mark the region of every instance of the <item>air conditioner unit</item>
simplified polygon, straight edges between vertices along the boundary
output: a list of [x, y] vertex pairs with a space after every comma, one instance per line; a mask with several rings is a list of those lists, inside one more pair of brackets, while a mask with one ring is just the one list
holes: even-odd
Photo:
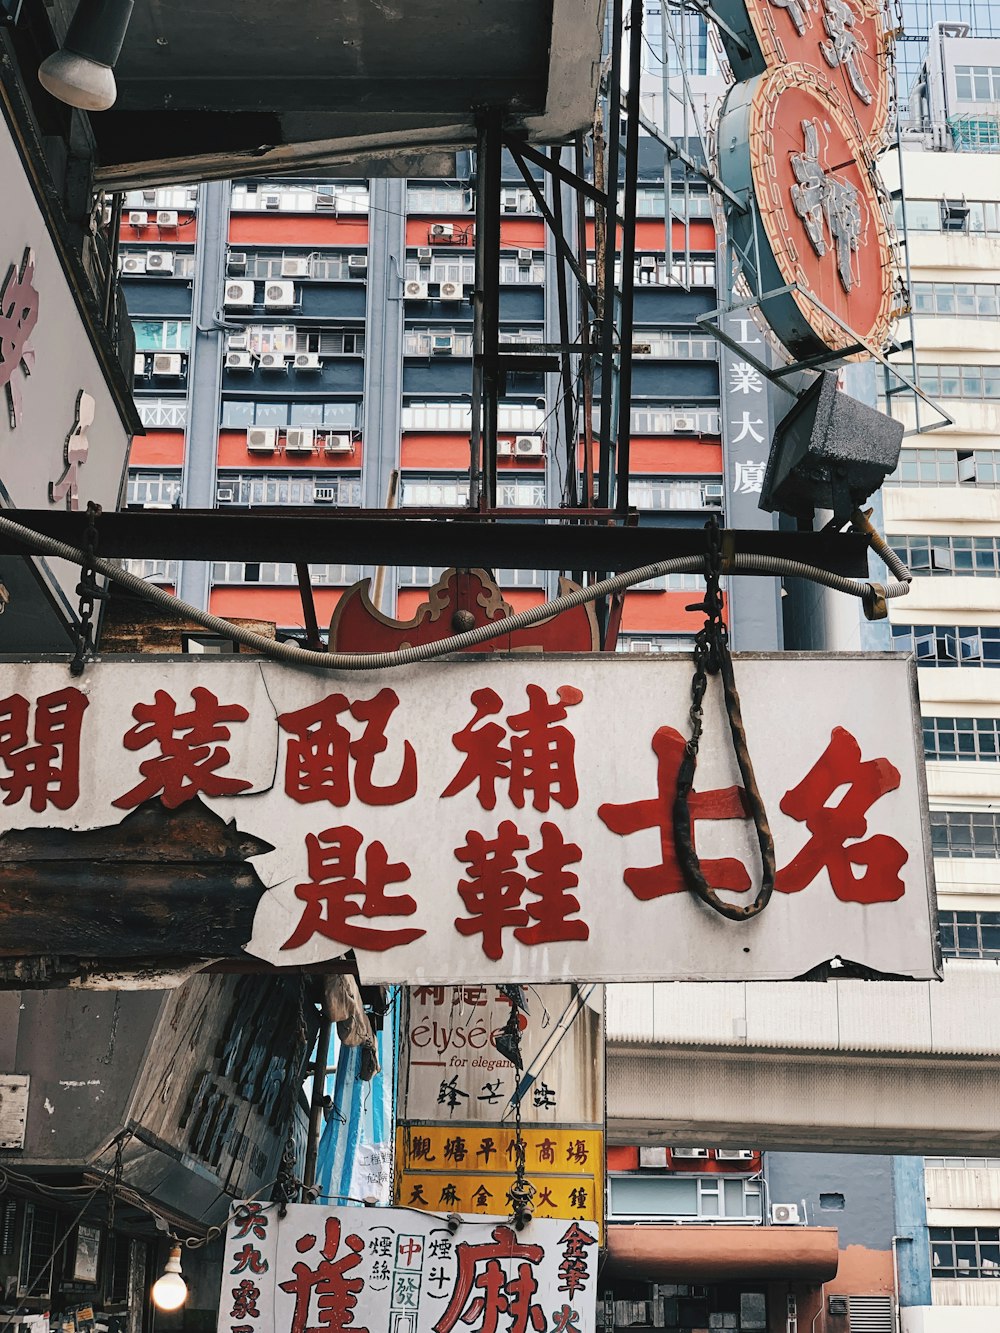
[[153, 375], [179, 377], [183, 374], [183, 357], [179, 354], [156, 354], [153, 358]]
[[511, 457], [514, 451], [514, 445], [513, 441], [507, 440], [497, 440], [497, 457]]
[[709, 484], [703, 484], [701, 488], [702, 502], [705, 507], [721, 507], [723, 502], [724, 494], [723, 485], [720, 483], [713, 483]]
[[249, 351], [249, 334], [245, 331], [243, 332], [230, 334], [227, 341], [227, 351]]
[[512, 454], [521, 458], [541, 458], [543, 454], [543, 442], [540, 436], [529, 435], [515, 437]]
[[707, 1159], [709, 1155], [707, 1148], [671, 1148], [671, 1158], [681, 1160], [700, 1160]]
[[533, 262], [533, 251], [530, 249], [518, 249], [517, 254], [518, 265], [525, 267], [530, 267]]
[[653, 256], [644, 255], [639, 258], [639, 268], [645, 270], [655, 270], [657, 266], [657, 259]]
[[274, 352], [267, 352], [261, 354], [259, 358], [259, 366], [261, 370], [276, 371], [287, 371], [287, 363], [285, 358], [282, 354]]
[[697, 433], [697, 419], [693, 416], [674, 415], [672, 422], [672, 428], [675, 433]]
[[235, 495], [234, 488], [230, 487], [218, 487], [216, 494], [217, 502], [233, 502]]
[[242, 370], [249, 371], [253, 369], [254, 364], [252, 355], [249, 351], [239, 350], [226, 352], [225, 367], [230, 370]]
[[230, 251], [227, 256], [227, 271], [230, 275], [237, 276], [246, 273], [247, 265], [247, 252]]
[[405, 283], [404, 290], [404, 294], [407, 299], [424, 300], [428, 299], [428, 283], [414, 280], [409, 280]]
[[255, 427], [247, 430], [247, 450], [251, 453], [260, 453], [273, 454], [277, 446], [278, 432], [276, 428], [263, 428]]
[[134, 357], [134, 377], [140, 377], [145, 376], [146, 370], [146, 359], [144, 353], [136, 353]]
[[291, 428], [286, 431], [285, 440], [285, 454], [293, 454], [312, 453], [314, 449], [315, 429], [311, 428]]
[[517, 212], [519, 202], [518, 191], [509, 189], [501, 191], [501, 207], [503, 212]]
[[270, 211], [276, 211], [280, 210], [281, 204], [281, 198], [280, 194], [272, 193], [261, 195], [261, 207]]
[[295, 304], [295, 290], [293, 282], [274, 282], [265, 284], [264, 295], [264, 302], [265, 308], [276, 309], [292, 309]]
[[337, 197], [333, 187], [326, 187], [321, 185], [316, 187], [315, 206], [317, 210], [336, 210], [337, 206]]
[[770, 1221], [772, 1225], [796, 1225], [800, 1223], [800, 1212], [798, 1204], [773, 1203], [770, 1208]]
[[344, 454], [353, 452], [353, 444], [352, 437], [348, 434], [335, 434], [327, 437], [324, 448], [324, 452], [328, 455]]
[[125, 274], [137, 274], [145, 273], [146, 269], [146, 259], [144, 255], [130, 254], [126, 254], [122, 256], [121, 271]]
[[175, 256], [173, 252], [158, 250], [146, 252], [146, 271], [169, 275], [173, 274], [175, 267]]
[[322, 369], [322, 364], [319, 355], [313, 352], [297, 353], [294, 359], [295, 369], [300, 370], [318, 371]]
[[157, 193], [155, 189], [143, 189], [141, 192], [141, 196], [144, 203], [155, 206], [156, 202]]
[[230, 308], [252, 308], [255, 303], [255, 284], [251, 281], [227, 282], [225, 289], [225, 307]]
[[417, 247], [416, 256], [418, 263], [426, 264], [431, 262], [433, 257], [433, 251], [431, 247]]
[[348, 271], [351, 273], [366, 273], [368, 268], [368, 257], [364, 254], [353, 254], [348, 256]]
[[451, 354], [454, 349], [454, 337], [451, 335], [431, 335], [430, 345], [432, 353], [442, 355]]
[[716, 1159], [720, 1161], [748, 1161], [753, 1160], [756, 1155], [753, 1150], [728, 1150], [718, 1149], [716, 1152]]
[[282, 258], [281, 269], [281, 274], [283, 278], [310, 277], [310, 261], [308, 257], [296, 257], [286, 256]]
[[464, 299], [464, 288], [462, 284], [451, 281], [445, 281], [440, 283], [440, 299], [447, 301], [460, 301]]
[[130, 211], [128, 214], [128, 223], [132, 226], [138, 228], [144, 227], [148, 225], [148, 214], [144, 211]]
[[156, 214], [156, 222], [157, 226], [170, 228], [178, 226], [178, 215], [177, 211], [171, 210], [159, 210]]
[[333, 502], [336, 498], [336, 488], [332, 487], [315, 486], [313, 492], [313, 500], [319, 502]]
[[639, 1169], [666, 1169], [668, 1164], [666, 1147], [647, 1146], [639, 1148]]
[[455, 233], [455, 229], [453, 224], [436, 223], [431, 225], [428, 230], [428, 236], [429, 240], [434, 241], [453, 240]]
[[714, 435], [721, 434], [722, 428], [721, 417], [721, 413], [708, 413], [705, 429], [705, 433]]

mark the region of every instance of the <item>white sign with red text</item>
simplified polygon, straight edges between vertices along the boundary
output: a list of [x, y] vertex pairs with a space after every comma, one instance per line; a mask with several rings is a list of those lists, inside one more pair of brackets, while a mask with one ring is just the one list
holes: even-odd
[[[689, 658], [528, 657], [439, 662], [376, 674], [293, 669], [249, 658], [106, 660], [77, 680], [59, 663], [5, 663], [0, 680], [0, 830], [107, 829], [147, 802], [175, 809], [197, 799], [240, 831], [270, 845], [251, 859], [263, 886], [246, 949], [278, 965], [312, 965], [354, 950], [364, 981], [417, 984], [548, 980], [789, 979], [836, 958], [912, 979], [938, 975], [931, 906], [933, 889], [912, 661], [885, 656], [737, 656], [736, 672], [750, 752], [774, 839], [778, 877], [769, 906], [750, 922], [727, 921], [687, 891], [674, 853], [671, 806], [687, 730], [692, 666]], [[718, 681], [706, 699], [705, 728], [691, 808], [695, 840], [708, 882], [733, 903], [751, 902], [761, 875], [753, 827], [746, 815]]]
[[315, 1333], [319, 1330], [348, 1330], [352, 1333], [526, 1333], [595, 1333], [598, 1243], [595, 1224], [585, 1221], [534, 1220], [518, 1232], [507, 1219], [475, 1217], [451, 1227], [444, 1217], [394, 1209], [329, 1208], [313, 1205], [291, 1205], [282, 1219], [273, 1205], [251, 1203], [238, 1206], [228, 1228], [217, 1333]]

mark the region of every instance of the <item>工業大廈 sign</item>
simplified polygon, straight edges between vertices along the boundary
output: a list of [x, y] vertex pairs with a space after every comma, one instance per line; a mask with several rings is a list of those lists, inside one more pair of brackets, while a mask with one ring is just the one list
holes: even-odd
[[[310, 966], [354, 950], [362, 977], [373, 982], [452, 983], [524, 980], [775, 979], [798, 977], [835, 956], [879, 972], [917, 978], [937, 975], [925, 809], [912, 662], [894, 656], [737, 657], [736, 672], [751, 755], [774, 839], [777, 873], [770, 905], [749, 922], [727, 921], [686, 891], [673, 843], [673, 797], [688, 724], [691, 666], [689, 659], [511, 658], [443, 662], [380, 674], [307, 672], [252, 659], [99, 661], [79, 681], [58, 663], [5, 664], [0, 695], [0, 955], [232, 956], [242, 950], [275, 964]], [[760, 878], [756, 836], [747, 816], [718, 685], [706, 701], [706, 734], [689, 811], [708, 883], [733, 903], [751, 902]], [[198, 844], [197, 873], [182, 873]]]

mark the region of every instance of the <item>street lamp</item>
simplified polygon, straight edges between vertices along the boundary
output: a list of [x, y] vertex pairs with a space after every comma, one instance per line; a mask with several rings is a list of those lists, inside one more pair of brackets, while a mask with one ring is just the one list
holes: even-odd
[[153, 1302], [159, 1310], [167, 1312], [176, 1310], [187, 1300], [188, 1288], [181, 1274], [181, 1245], [177, 1244], [172, 1247], [162, 1275], [153, 1286], [151, 1294]]
[[97, 111], [109, 109], [115, 102], [117, 91], [113, 69], [121, 50], [132, 13], [134, 0], [80, 0], [69, 26], [62, 48], [45, 59], [38, 69], [39, 80], [49, 93], [61, 101], [84, 110]]

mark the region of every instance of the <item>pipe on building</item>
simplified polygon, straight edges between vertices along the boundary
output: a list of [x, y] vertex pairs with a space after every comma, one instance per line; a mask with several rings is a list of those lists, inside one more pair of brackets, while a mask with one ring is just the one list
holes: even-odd
[[740, 1280], [810, 1281], [824, 1284], [837, 1275], [839, 1259], [837, 1228], [787, 1226], [699, 1226], [643, 1224], [633, 1225], [611, 1224], [608, 1229], [608, 1256], [604, 1277], [665, 1281], [698, 1282]]

